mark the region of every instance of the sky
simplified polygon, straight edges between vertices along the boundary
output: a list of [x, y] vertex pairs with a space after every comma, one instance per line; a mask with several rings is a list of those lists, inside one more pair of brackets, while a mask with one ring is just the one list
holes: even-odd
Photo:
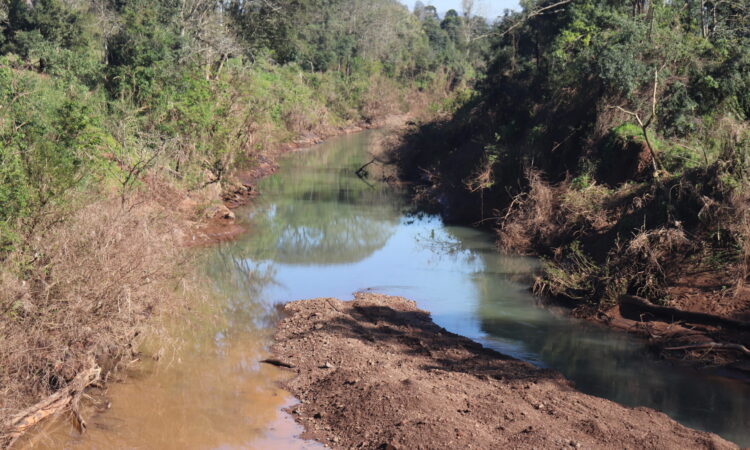
[[[477, 14], [482, 15], [490, 19], [494, 19], [498, 16], [502, 15], [504, 9], [519, 9], [519, 5], [518, 0], [475, 0], [476, 5], [475, 8]], [[435, 6], [441, 15], [446, 11], [450, 9], [454, 9], [461, 12], [461, 0], [422, 0], [423, 4]], [[399, 0], [412, 9], [416, 0]]]

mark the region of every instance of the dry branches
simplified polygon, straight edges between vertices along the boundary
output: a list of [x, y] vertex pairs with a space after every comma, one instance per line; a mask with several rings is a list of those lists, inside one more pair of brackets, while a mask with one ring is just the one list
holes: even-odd
[[[117, 200], [103, 200], [90, 204], [30, 243], [29, 252], [11, 254], [0, 275], [0, 439], [13, 439], [36, 422], [76, 403], [76, 396], [87, 386], [117, 366], [120, 360], [133, 354], [138, 337], [148, 329], [149, 317], [178, 305], [178, 298], [170, 282], [177, 276], [181, 259], [174, 224], [168, 221], [171, 214], [149, 197], [138, 199], [138, 207], [130, 209], [122, 208]], [[81, 429], [86, 425], [80, 420]]]
[[612, 107], [630, 116], [635, 118], [639, 126], [641, 127], [643, 136], [645, 140], [652, 158], [652, 162], [655, 174], [659, 174], [663, 167], [663, 165], [660, 160], [649, 137], [648, 129], [655, 119], [656, 118], [657, 98], [657, 94], [659, 82], [658, 73], [659, 75], [659, 69], [654, 69], [654, 80], [651, 107], [651, 114], [649, 118], [644, 121], [639, 113], [627, 110], [620, 106], [616, 106]]

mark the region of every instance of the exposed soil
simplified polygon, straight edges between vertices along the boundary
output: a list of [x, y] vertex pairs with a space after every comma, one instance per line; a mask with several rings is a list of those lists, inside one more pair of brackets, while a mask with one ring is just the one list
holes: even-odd
[[[588, 307], [576, 309], [573, 315], [603, 323], [612, 327], [638, 335], [648, 340], [653, 351], [665, 358], [679, 363], [716, 369], [721, 367], [723, 375], [750, 381], [750, 325], [740, 328], [723, 326], [716, 324], [695, 322], [667, 316], [658, 316], [620, 304], [604, 310]], [[664, 306], [679, 312], [695, 313], [746, 324], [750, 323], [750, 287], [737, 284], [736, 268], [713, 268], [683, 261], [676, 261], [671, 269], [668, 291], [669, 299]]]
[[663, 414], [646, 408], [626, 408], [612, 402], [580, 393], [558, 372], [541, 369], [490, 350], [468, 339], [448, 332], [432, 322], [428, 312], [419, 310], [414, 302], [402, 298], [361, 293], [351, 303], [327, 298], [292, 302], [283, 307], [286, 317], [278, 324], [273, 364], [290, 366], [297, 375], [284, 386], [302, 402], [289, 410], [305, 428], [304, 438], [315, 439], [333, 448], [462, 448], [471, 449], [524, 448], [638, 448], [669, 449], [705, 448], [720, 449], [737, 447], [717, 436], [684, 427]]
[[743, 285], [737, 286], [738, 271], [725, 268], [707, 268], [693, 265], [681, 267], [680, 274], [674, 277], [669, 289], [670, 305], [680, 309], [729, 317], [739, 320], [750, 321], [750, 287]]

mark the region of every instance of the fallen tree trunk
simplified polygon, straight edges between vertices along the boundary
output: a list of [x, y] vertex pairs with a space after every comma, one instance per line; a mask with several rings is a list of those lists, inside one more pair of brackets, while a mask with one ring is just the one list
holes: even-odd
[[[78, 374], [68, 386], [30, 407], [20, 412], [7, 421], [4, 427], [6, 431], [5, 436], [0, 436], [0, 442], [5, 443], [9, 447], [26, 432], [35, 425], [47, 418], [62, 411], [70, 405], [77, 405], [77, 400], [86, 388], [100, 379], [101, 373], [101, 368], [94, 364], [91, 368]], [[85, 423], [77, 411], [73, 411], [75, 415], [77, 428], [82, 431], [85, 427]]]
[[656, 305], [647, 300], [640, 297], [628, 295], [622, 295], [619, 299], [620, 311], [623, 317], [636, 317], [642, 321], [644, 315], [648, 314], [654, 317], [674, 322], [679, 321], [695, 324], [706, 325], [745, 331], [750, 331], [750, 322], [745, 322], [710, 314], [685, 311], [674, 308]]
[[260, 361], [260, 363], [262, 363], [272, 365], [276, 367], [289, 368], [294, 368], [295, 366], [289, 363], [276, 359], [265, 359]]
[[669, 351], [678, 351], [683, 350], [687, 351], [691, 350], [704, 349], [730, 350], [737, 351], [750, 355], [750, 349], [742, 345], [738, 344], [722, 344], [714, 342], [709, 342], [711, 343], [696, 344], [673, 347], [664, 348], [664, 350]]

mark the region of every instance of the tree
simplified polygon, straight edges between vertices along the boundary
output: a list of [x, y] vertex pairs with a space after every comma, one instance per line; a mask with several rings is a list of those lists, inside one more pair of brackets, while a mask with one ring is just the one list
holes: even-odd
[[79, 14], [67, 8], [58, 0], [37, 0], [33, 2], [25, 0], [11, 0], [7, 5], [7, 16], [3, 30], [3, 40], [2, 53], [15, 53], [27, 60], [33, 57], [38, 58], [38, 69], [44, 72], [53, 58], [54, 49], [76, 50], [86, 45], [88, 36], [83, 27], [83, 20]]

